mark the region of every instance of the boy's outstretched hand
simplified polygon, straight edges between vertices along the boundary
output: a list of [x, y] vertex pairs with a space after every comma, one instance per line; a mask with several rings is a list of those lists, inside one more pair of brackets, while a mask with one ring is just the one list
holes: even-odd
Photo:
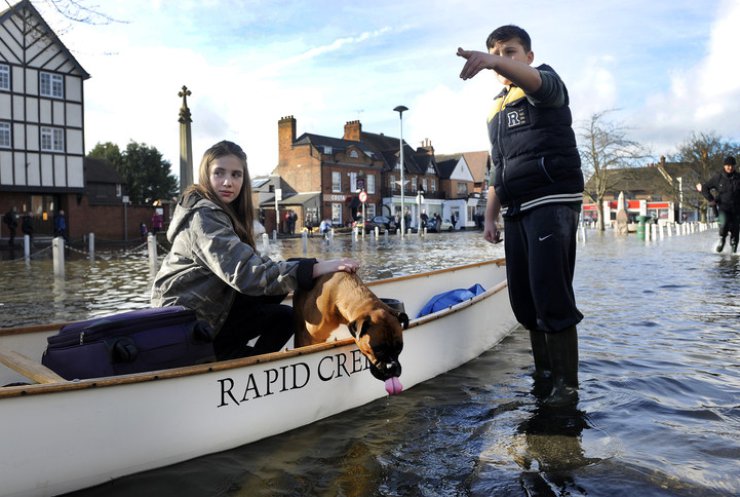
[[494, 56], [488, 53], [477, 51], [471, 51], [458, 48], [457, 55], [466, 59], [466, 62], [460, 74], [461, 79], [466, 80], [472, 78], [483, 69], [492, 68], [492, 61]]

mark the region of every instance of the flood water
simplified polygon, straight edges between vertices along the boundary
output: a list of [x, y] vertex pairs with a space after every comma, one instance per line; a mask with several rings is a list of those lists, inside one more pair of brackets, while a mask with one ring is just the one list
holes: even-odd
[[[575, 285], [579, 307], [586, 317], [579, 327], [581, 399], [576, 409], [547, 410], [539, 407], [531, 393], [532, 361], [526, 331], [519, 329], [490, 351], [462, 367], [402, 393], [267, 440], [165, 468], [132, 476], [72, 494], [77, 497], [111, 496], [495, 496], [734, 496], [740, 494], [740, 257], [711, 252], [717, 231], [712, 230], [650, 242], [589, 231], [586, 243], [579, 246]], [[111, 254], [92, 263], [81, 259], [69, 262], [64, 281], [54, 278], [49, 260], [0, 261], [0, 326], [67, 320], [146, 306], [151, 275], [144, 250], [123, 255]], [[368, 280], [502, 256], [502, 247], [485, 243], [479, 233], [465, 232], [432, 236], [358, 241], [336, 238], [330, 245], [318, 239], [309, 240], [307, 255], [328, 258], [350, 255], [363, 262], [362, 276]], [[284, 240], [272, 249], [275, 257], [303, 256], [301, 240]]]

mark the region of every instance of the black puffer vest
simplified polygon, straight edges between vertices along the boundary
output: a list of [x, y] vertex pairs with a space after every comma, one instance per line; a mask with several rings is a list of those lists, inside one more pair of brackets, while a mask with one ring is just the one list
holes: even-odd
[[[491, 177], [498, 198], [501, 202], [503, 215], [509, 217], [545, 204], [555, 203], [576, 204], [582, 202], [584, 183], [580, 158], [572, 126], [572, 119], [566, 91], [564, 105], [558, 107], [534, 106], [520, 88], [504, 89], [494, 100], [494, 108], [488, 120], [489, 137], [492, 145], [491, 155], [494, 166]], [[549, 66], [541, 65], [537, 70], [554, 72]]]

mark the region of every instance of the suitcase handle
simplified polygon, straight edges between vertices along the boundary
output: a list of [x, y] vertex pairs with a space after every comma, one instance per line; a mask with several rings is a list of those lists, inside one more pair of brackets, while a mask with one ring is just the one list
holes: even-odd
[[134, 361], [138, 355], [138, 349], [135, 343], [131, 338], [126, 337], [122, 337], [116, 339], [112, 346], [111, 353], [112, 351], [112, 361], [115, 363], [129, 363]]

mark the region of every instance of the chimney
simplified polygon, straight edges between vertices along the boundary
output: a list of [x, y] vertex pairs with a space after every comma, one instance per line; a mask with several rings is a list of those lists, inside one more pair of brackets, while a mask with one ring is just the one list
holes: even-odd
[[279, 163], [283, 158], [290, 151], [292, 146], [296, 139], [296, 119], [292, 116], [287, 116], [281, 118], [278, 122], [278, 133]]
[[422, 146], [417, 149], [417, 152], [423, 152], [427, 154], [425, 155], [433, 156], [434, 154], [434, 149], [431, 143], [431, 139], [425, 138], [422, 142]]
[[345, 140], [359, 142], [361, 141], [362, 130], [362, 126], [359, 120], [349, 121], [345, 124], [344, 129], [344, 135], [343, 139]]

